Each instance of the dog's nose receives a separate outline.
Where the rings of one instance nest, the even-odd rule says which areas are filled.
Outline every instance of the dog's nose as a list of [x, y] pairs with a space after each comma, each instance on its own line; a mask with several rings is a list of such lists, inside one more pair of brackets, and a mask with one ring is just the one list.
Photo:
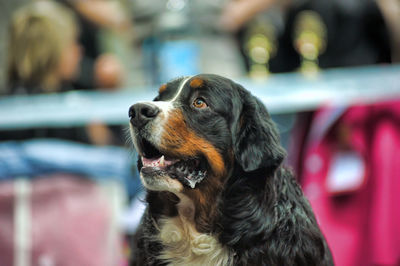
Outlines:
[[156, 117], [160, 110], [157, 106], [147, 103], [138, 103], [133, 105], [132, 105], [129, 110], [129, 115], [131, 124], [135, 127], [140, 128]]

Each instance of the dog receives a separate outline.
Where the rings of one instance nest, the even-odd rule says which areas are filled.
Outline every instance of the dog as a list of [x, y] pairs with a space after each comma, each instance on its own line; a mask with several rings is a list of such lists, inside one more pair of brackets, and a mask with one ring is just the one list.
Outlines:
[[281, 164], [286, 154], [281, 146], [277, 130], [262, 102], [240, 85], [227, 78], [211, 74], [203, 74], [190, 77], [178, 78], [160, 87], [158, 96], [151, 102], [142, 102], [132, 105], [129, 110], [131, 139], [139, 157], [138, 166], [141, 180], [147, 191], [146, 201], [148, 205], [132, 244], [133, 253], [131, 265], [270, 265], [333, 265], [331, 253], [312, 211], [292, 173]]

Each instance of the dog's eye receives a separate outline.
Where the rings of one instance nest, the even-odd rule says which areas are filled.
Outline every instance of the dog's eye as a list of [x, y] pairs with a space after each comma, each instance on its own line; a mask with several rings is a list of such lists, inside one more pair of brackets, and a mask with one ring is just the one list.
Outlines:
[[198, 98], [197, 98], [193, 101], [193, 105], [195, 108], [202, 109], [207, 108], [208, 106], [204, 99], [200, 97]]

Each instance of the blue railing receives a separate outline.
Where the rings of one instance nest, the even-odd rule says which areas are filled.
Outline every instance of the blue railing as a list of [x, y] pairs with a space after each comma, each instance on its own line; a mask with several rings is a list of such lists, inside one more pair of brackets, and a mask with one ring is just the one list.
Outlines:
[[[266, 80], [253, 80], [245, 78], [236, 81], [241, 84], [264, 102], [272, 114], [292, 113], [314, 109], [324, 104], [343, 105], [380, 101], [389, 99], [400, 98], [400, 65], [381, 65], [375, 66], [333, 69], [322, 71], [315, 78], [308, 78], [298, 73], [273, 74]], [[83, 125], [92, 121], [100, 121], [112, 125], [128, 123], [128, 107], [137, 101], [150, 100], [156, 95], [157, 88], [132, 89], [113, 93], [101, 92], [78, 91], [56, 94], [29, 96], [11, 96], [0, 99], [0, 130], [46, 126], [50, 127], [77, 125]]]

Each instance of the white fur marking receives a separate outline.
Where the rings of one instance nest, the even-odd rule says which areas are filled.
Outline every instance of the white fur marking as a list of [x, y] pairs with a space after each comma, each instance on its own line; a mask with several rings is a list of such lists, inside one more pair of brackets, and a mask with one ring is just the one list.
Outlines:
[[171, 218], [164, 218], [160, 220], [160, 227], [159, 240], [163, 243], [164, 249], [159, 258], [161, 259], [169, 261], [169, 265], [175, 266], [194, 265], [202, 266], [207, 265], [228, 266], [232, 265], [232, 252], [226, 247], [222, 246], [214, 236], [200, 233], [195, 229], [194, 216], [195, 208], [192, 200], [180, 192], [174, 194], [180, 198], [180, 201], [177, 205], [179, 216]]
[[157, 106], [161, 111], [163, 113], [164, 113], [165, 118], [167, 118], [168, 114], [173, 107], [173, 103], [179, 96], [182, 91], [184, 86], [191, 77], [188, 77], [181, 82], [177, 92], [173, 98], [171, 100], [167, 101], [157, 101], [147, 102], [143, 102], [141, 103], [146, 103], [148, 104]]
[[183, 89], [183, 88], [186, 83], [192, 76], [188, 77], [181, 82], [183, 83], [181, 83], [179, 88], [178, 89], [177, 94], [175, 96], [170, 102], [174, 102], [178, 97]]
[[173, 103], [179, 96], [182, 91], [184, 86], [191, 77], [187, 77], [181, 82], [177, 92], [173, 98], [171, 100], [167, 101], [150, 101], [137, 102], [140, 103], [145, 103], [151, 105], [157, 106], [161, 111], [164, 115], [165, 120], [166, 119], [171, 109], [173, 109]]
[[163, 101], [145, 102], [145, 103], [157, 106], [161, 111], [159, 115], [152, 122], [152, 131], [151, 129], [152, 135], [150, 141], [157, 145], [160, 145], [161, 141], [161, 137], [163, 133], [164, 127], [167, 120], [168, 122], [168, 117], [171, 111], [174, 108], [173, 103], [179, 96], [183, 90], [184, 87], [187, 82], [191, 77], [186, 77], [180, 84], [177, 92], [173, 98], [171, 100], [167, 101]]
[[210, 265], [221, 266], [228, 266], [232, 265], [232, 253], [228, 248], [221, 245], [216, 238], [210, 235], [198, 233], [192, 224], [179, 217], [172, 218], [165, 218], [160, 221], [160, 232], [159, 237], [165, 248], [164, 249], [159, 258], [170, 262], [169, 265], [174, 266], [185, 266], [189, 265], [198, 266]]

